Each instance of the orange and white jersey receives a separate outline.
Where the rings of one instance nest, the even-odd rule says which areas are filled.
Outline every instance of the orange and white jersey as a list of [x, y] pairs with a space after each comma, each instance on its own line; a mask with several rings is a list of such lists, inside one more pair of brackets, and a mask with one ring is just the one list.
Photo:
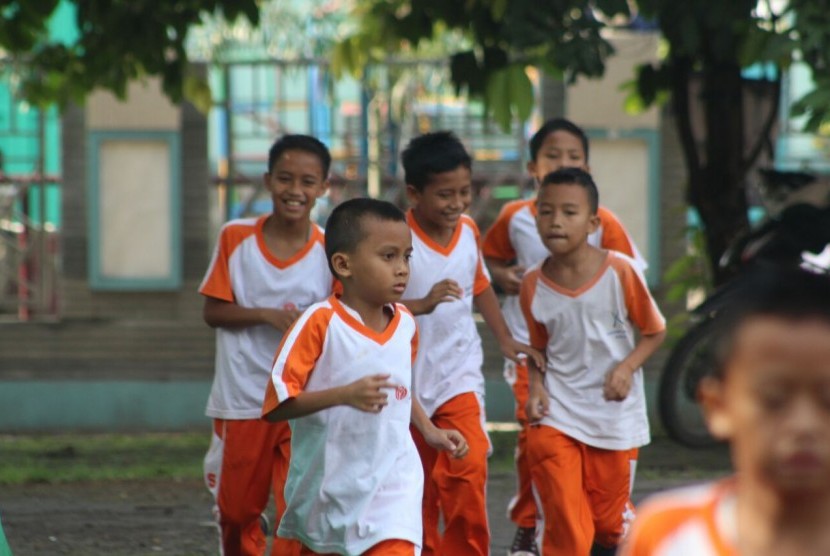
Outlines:
[[621, 556], [738, 556], [738, 551], [731, 539], [736, 538], [734, 484], [732, 480], [725, 480], [720, 482], [672, 490], [649, 498], [640, 509], [629, 534], [619, 552]]
[[[233, 220], [223, 226], [208, 269], [199, 289], [201, 294], [250, 308], [304, 309], [330, 295], [333, 281], [325, 256], [323, 230], [312, 224], [310, 238], [303, 248], [289, 260], [280, 260], [273, 256], [266, 246], [262, 228], [267, 216], [255, 218]], [[215, 375], [206, 410], [207, 416], [224, 419], [259, 419], [262, 402], [262, 394], [270, 377], [271, 363], [283, 334], [268, 324], [246, 327], [216, 329]]]
[[[535, 199], [513, 201], [504, 205], [496, 220], [484, 236], [482, 250], [484, 256], [507, 262], [515, 260], [517, 264], [527, 269], [549, 256], [549, 252], [542, 242], [536, 226], [536, 210]], [[599, 207], [597, 215], [600, 221], [598, 229], [588, 237], [589, 244], [606, 249], [618, 251], [634, 259], [639, 270], [643, 273], [647, 267], [647, 263], [614, 213], [603, 207]], [[505, 295], [502, 310], [506, 322], [514, 338], [525, 343], [529, 342], [528, 333], [517, 295]]]
[[636, 370], [628, 397], [622, 401], [606, 401], [603, 396], [603, 385], [606, 375], [628, 356], [636, 344], [635, 327], [644, 335], [657, 333], [665, 329], [665, 321], [649, 292], [641, 275], [635, 270], [631, 259], [614, 251], [607, 251], [605, 261], [594, 277], [578, 290], [570, 290], [555, 283], [543, 275], [540, 264], [528, 271], [521, 285], [520, 303], [528, 324], [531, 346], [546, 353], [545, 386], [550, 401], [549, 412], [541, 421], [590, 446], [612, 450], [625, 450], [645, 445], [650, 441], [642, 369]]
[[410, 430], [412, 399], [412, 363], [417, 352], [418, 336], [415, 319], [402, 304], [392, 305], [394, 314], [384, 333], [378, 333], [364, 325], [357, 313], [332, 296], [327, 300], [311, 306], [290, 329], [277, 352], [262, 408], [263, 415], [301, 392], [311, 392], [343, 386], [370, 375], [389, 374], [396, 388], [388, 393], [388, 405], [377, 414], [360, 411], [350, 406], [336, 406], [290, 421], [292, 430], [291, 459], [285, 490], [286, 508], [279, 527], [280, 536], [296, 538], [319, 553], [359, 554], [386, 539], [407, 540], [420, 547], [422, 540], [421, 509], [424, 472]]
[[455, 280], [464, 291], [461, 299], [440, 303], [431, 314], [417, 316], [422, 346], [414, 367], [414, 390], [418, 400], [430, 417], [445, 402], [461, 393], [472, 392], [484, 396], [484, 380], [481, 370], [483, 359], [481, 341], [473, 316], [473, 298], [490, 286], [490, 278], [483, 264], [479, 248], [479, 231], [474, 221], [467, 215], [462, 216], [448, 245], [444, 247], [437, 244], [420, 228], [410, 211], [406, 216], [413, 233], [413, 252], [410, 261], [410, 278], [402, 299], [420, 299], [427, 295], [435, 283], [445, 279]]

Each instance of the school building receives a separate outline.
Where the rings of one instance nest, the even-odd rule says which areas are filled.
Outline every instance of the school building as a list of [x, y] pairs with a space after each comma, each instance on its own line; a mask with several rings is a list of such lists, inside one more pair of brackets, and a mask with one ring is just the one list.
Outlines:
[[[481, 117], [482, 106], [454, 96], [444, 61], [406, 62], [409, 82], [393, 81], [388, 66], [374, 69], [372, 84], [348, 79], [334, 83], [323, 60], [259, 60], [204, 66], [215, 96], [213, 109], [205, 115], [190, 104], [173, 105], [162, 95], [155, 80], [132, 84], [126, 102], [100, 91], [62, 113], [29, 111], [10, 94], [0, 98], [9, 123], [24, 112], [35, 118], [30, 160], [12, 168], [7, 143], [0, 144], [8, 159], [0, 187], [0, 432], [59, 430], [174, 430], [209, 426], [203, 411], [213, 374], [214, 334], [201, 318], [202, 298], [197, 292], [220, 224], [228, 218], [268, 211], [271, 207], [260, 185], [270, 142], [285, 132], [313, 133], [326, 142], [334, 155], [332, 190], [315, 215], [320, 222], [338, 200], [365, 193], [400, 201], [399, 146], [424, 130], [454, 129], [474, 153], [474, 181], [479, 194], [471, 212], [485, 229], [503, 202], [529, 192], [524, 169], [528, 136], [545, 118], [564, 115], [585, 128], [591, 137], [590, 165], [600, 187], [602, 203], [620, 216], [649, 262], [648, 280], [660, 295], [663, 270], [686, 252], [685, 168], [673, 121], [664, 107], [633, 115], [626, 113], [620, 85], [632, 78], [635, 65], [656, 58], [659, 38], [652, 32], [623, 32], [610, 38], [617, 49], [602, 80], [581, 80], [570, 86], [534, 74], [538, 106], [532, 122], [504, 133]], [[489, 419], [512, 421], [512, 398], [501, 376], [501, 358], [486, 341]], [[667, 315], [683, 308], [662, 306]], [[761, 94], [753, 101], [762, 106], [766, 98]]]

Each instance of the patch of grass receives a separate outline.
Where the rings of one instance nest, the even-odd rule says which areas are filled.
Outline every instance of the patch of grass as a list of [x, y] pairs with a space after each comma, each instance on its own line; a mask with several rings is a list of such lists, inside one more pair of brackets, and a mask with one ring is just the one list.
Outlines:
[[208, 432], [184, 433], [23, 435], [0, 435], [0, 485], [20, 484], [36, 482], [45, 483], [161, 478], [189, 479], [202, 477], [202, 461], [210, 440]]
[[[210, 440], [208, 431], [183, 433], [97, 434], [23, 435], [0, 435], [0, 485], [35, 483], [61, 483], [65, 482], [171, 478], [180, 480], [201, 478], [202, 474], [202, 462]], [[490, 472], [511, 472], [514, 468], [514, 455], [517, 435], [516, 431], [493, 431], [489, 433], [494, 452], [489, 460]]]
[[512, 472], [515, 468], [514, 457], [515, 453], [518, 431], [490, 431], [489, 434], [493, 450], [488, 462], [489, 473]]

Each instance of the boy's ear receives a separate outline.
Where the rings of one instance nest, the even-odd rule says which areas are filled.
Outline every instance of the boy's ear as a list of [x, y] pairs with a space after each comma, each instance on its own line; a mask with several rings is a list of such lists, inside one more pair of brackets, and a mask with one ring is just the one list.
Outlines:
[[534, 180], [537, 180], [537, 175], [536, 177], [537, 169], [537, 165], [535, 161], [536, 160], [529, 160], [526, 165], [526, 167], [527, 171]]
[[722, 381], [710, 376], [706, 376], [700, 381], [697, 394], [697, 400], [701, 407], [710, 433], [716, 438], [720, 440], [727, 440], [732, 436], [733, 430], [732, 420], [730, 415], [725, 406], [724, 397], [724, 385]]
[[331, 262], [337, 278], [341, 279], [350, 277], [352, 273], [350, 261], [348, 254], [340, 252], [337, 252], [332, 255]]
[[[594, 232], [599, 229], [600, 224], [601, 224], [599, 216], [597, 214], [593, 214], [590, 218], [589, 223], [589, 234]], [[537, 218], [538, 220], [538, 215]]]
[[270, 172], [265, 172], [263, 175], [263, 185], [266, 190], [270, 191], [271, 187], [270, 188], [271, 180], [271, 176]]
[[418, 202], [420, 198], [421, 193], [415, 186], [407, 184], [406, 187], [406, 195], [409, 205], [414, 207]]

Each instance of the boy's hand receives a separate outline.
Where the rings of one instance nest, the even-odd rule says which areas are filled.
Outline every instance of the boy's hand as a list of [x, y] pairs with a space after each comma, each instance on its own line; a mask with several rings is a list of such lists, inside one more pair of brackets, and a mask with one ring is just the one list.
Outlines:
[[495, 268], [490, 269], [494, 280], [504, 293], [510, 295], [519, 295], [522, 278], [526, 269], [520, 265], [514, 265], [505, 267], [496, 271]]
[[273, 327], [282, 332], [286, 332], [302, 313], [302, 311], [294, 309], [293, 310], [273, 309], [261, 309], [263, 318], [265, 321]]
[[461, 298], [463, 294], [463, 290], [456, 281], [449, 279], [445, 279], [434, 284], [427, 296], [423, 298], [423, 314], [432, 313], [439, 303], [450, 302]]
[[458, 430], [450, 429], [441, 429], [433, 426], [424, 437], [425, 441], [432, 447], [438, 450], [443, 450], [449, 452], [454, 458], [459, 459], [464, 457], [469, 452], [469, 447], [465, 439]]
[[549, 414], [549, 399], [546, 392], [542, 386], [535, 388], [531, 388], [527, 403], [526, 404], [526, 413], [529, 423], [532, 424], [538, 423], [544, 417]]
[[623, 401], [628, 395], [631, 389], [633, 372], [629, 366], [623, 362], [607, 374], [603, 386], [603, 396], [608, 401]]
[[517, 341], [511, 337], [508, 337], [499, 345], [503, 355], [514, 362], [523, 365], [527, 365], [526, 357], [530, 357], [536, 364], [537, 368], [544, 368], [545, 362], [544, 356], [537, 350], [527, 345]]
[[391, 375], [387, 374], [378, 374], [364, 377], [345, 386], [343, 403], [362, 411], [372, 413], [379, 413], [388, 403], [388, 396], [384, 389], [394, 389], [396, 385], [388, 381]]

